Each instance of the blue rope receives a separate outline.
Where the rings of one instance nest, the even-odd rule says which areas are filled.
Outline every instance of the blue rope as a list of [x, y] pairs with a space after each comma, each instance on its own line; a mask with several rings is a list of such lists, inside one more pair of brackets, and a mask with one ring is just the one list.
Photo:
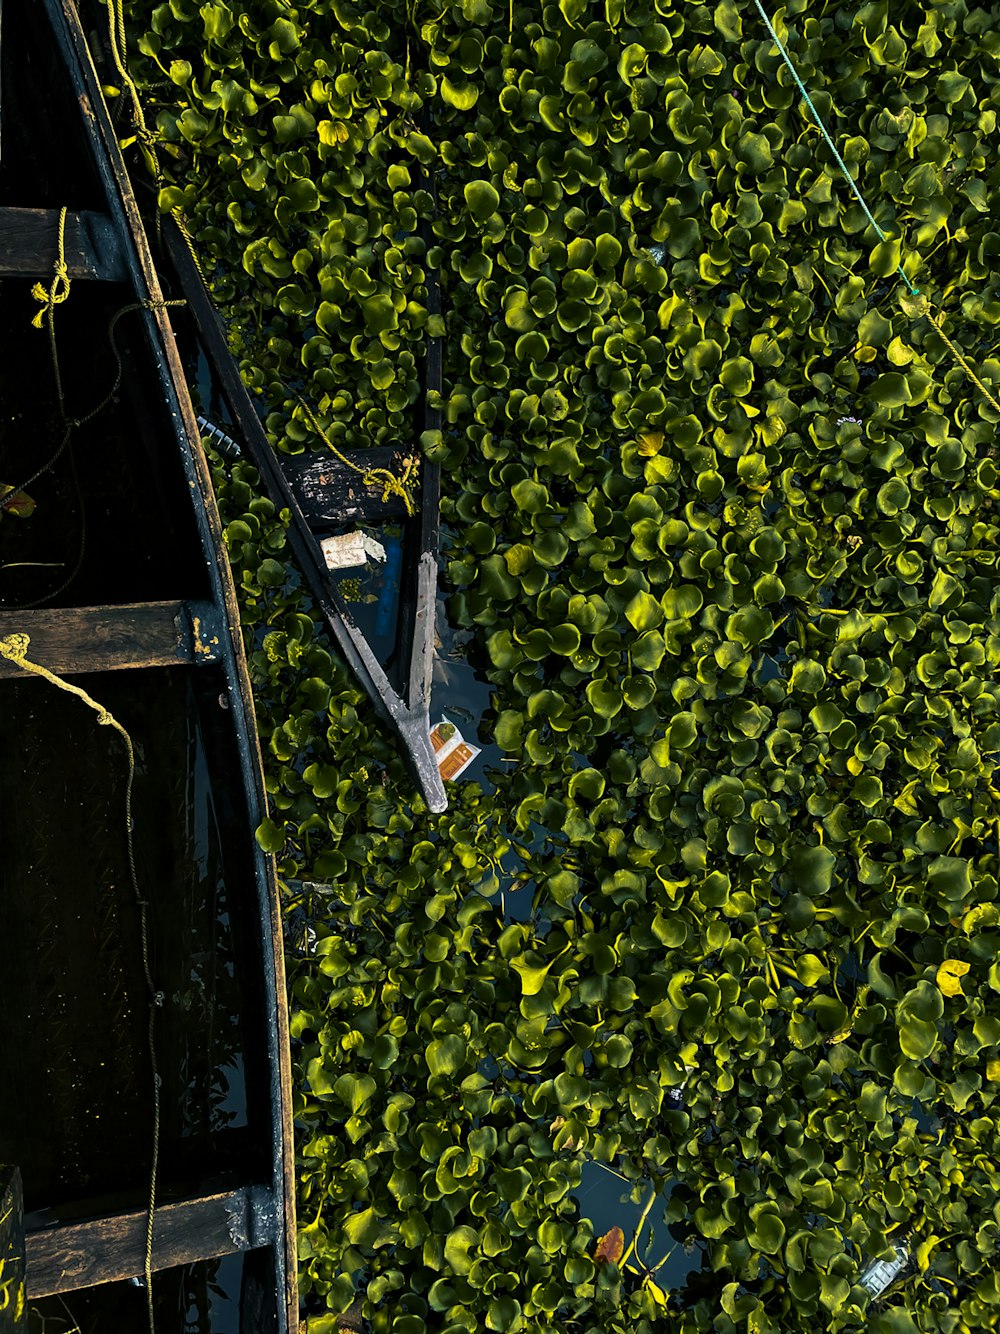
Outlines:
[[[801, 94], [860, 205], [879, 238], [883, 242], [889, 239], [879, 226], [858, 189], [854, 179], [835, 145], [796, 70], [785, 48], [779, 38], [760, 0], [755, 0], [755, 4], [796, 84]], [[914, 286], [900, 264], [897, 270], [912, 295], [919, 296], [919, 289]]]

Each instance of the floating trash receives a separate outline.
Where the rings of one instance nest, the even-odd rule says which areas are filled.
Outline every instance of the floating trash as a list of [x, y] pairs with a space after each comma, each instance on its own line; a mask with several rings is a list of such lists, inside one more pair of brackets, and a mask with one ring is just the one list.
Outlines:
[[874, 1299], [882, 1295], [906, 1267], [909, 1261], [909, 1248], [905, 1246], [894, 1246], [891, 1259], [873, 1261], [862, 1273], [859, 1280], [860, 1285], [870, 1293]]
[[442, 719], [431, 729], [430, 736], [442, 780], [456, 780], [481, 753], [481, 749], [466, 741], [454, 723]]
[[386, 550], [378, 541], [360, 530], [355, 531], [323, 539], [320, 544], [327, 568], [331, 570], [361, 567], [366, 566], [370, 558], [382, 562], [386, 562]]

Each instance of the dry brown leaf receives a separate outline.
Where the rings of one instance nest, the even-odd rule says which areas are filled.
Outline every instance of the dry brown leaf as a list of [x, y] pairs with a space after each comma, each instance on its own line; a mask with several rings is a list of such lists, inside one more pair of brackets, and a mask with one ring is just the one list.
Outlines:
[[616, 1226], [611, 1229], [598, 1240], [595, 1248], [594, 1259], [598, 1264], [609, 1263], [617, 1264], [624, 1253], [625, 1241], [623, 1230]]

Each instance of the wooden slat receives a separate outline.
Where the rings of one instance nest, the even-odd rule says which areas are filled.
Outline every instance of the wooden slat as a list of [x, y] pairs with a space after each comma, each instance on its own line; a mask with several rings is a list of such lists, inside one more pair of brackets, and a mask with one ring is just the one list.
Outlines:
[[[58, 253], [58, 210], [0, 207], [0, 274], [44, 279], [52, 277]], [[127, 274], [111, 218], [99, 213], [82, 212], [67, 214], [65, 233], [65, 257], [70, 278], [112, 281], [125, 281]]]
[[20, 1334], [27, 1329], [27, 1307], [25, 1295], [25, 1274], [22, 1196], [20, 1173], [16, 1167], [0, 1166], [0, 1328], [7, 1334]]
[[[146, 1210], [137, 1210], [94, 1220], [31, 1232], [25, 1237], [28, 1299], [34, 1299], [140, 1275], [144, 1272], [147, 1222]], [[274, 1240], [276, 1223], [270, 1186], [249, 1186], [231, 1192], [201, 1197], [163, 1206], [154, 1212], [153, 1267], [156, 1271], [268, 1245]]]
[[[395, 493], [383, 498], [382, 489], [366, 487], [357, 471], [330, 455], [311, 454], [295, 456], [277, 456], [282, 471], [289, 480], [306, 520], [316, 530], [343, 522], [378, 524], [408, 514], [402, 498]], [[345, 457], [357, 467], [368, 469], [385, 469], [400, 474], [404, 450], [379, 447], [361, 451], [345, 451]], [[420, 453], [416, 443], [411, 452]]]
[[[185, 664], [198, 665], [217, 661], [221, 652], [211, 604], [172, 602], [147, 603], [62, 609], [0, 610], [0, 638], [17, 632], [29, 635], [28, 659], [61, 674]], [[7, 659], [0, 657], [0, 679], [24, 676], [23, 670]]]

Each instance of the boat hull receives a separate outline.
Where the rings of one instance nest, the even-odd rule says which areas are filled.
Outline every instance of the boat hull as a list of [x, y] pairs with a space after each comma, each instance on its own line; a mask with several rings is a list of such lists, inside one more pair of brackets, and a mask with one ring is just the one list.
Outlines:
[[[0, 173], [0, 298], [3, 302], [0, 475], [6, 484], [28, 483], [35, 513], [0, 521], [0, 638], [28, 634], [27, 658], [87, 695], [121, 726], [105, 726], [87, 702], [7, 657], [0, 666], [0, 697], [6, 724], [0, 764], [0, 940], [3, 944], [0, 1159], [22, 1170], [27, 1299], [44, 1313], [69, 1305], [81, 1330], [145, 1328], [144, 1270], [151, 1261], [157, 1330], [296, 1330], [290, 1075], [280, 919], [273, 865], [252, 837], [266, 807], [250, 689], [219, 517], [166, 306], [76, 10], [69, 0], [46, 0], [4, 16], [4, 134]], [[51, 282], [62, 223], [71, 288], [52, 314], [61, 374], [55, 380], [46, 333], [33, 330], [32, 278]], [[35, 146], [26, 112], [32, 88], [44, 79], [53, 92], [52, 143]], [[152, 1250], [146, 1240], [150, 1185], [155, 1185]], [[123, 731], [133, 747], [132, 780]], [[8, 53], [32, 53], [16, 65]]]

